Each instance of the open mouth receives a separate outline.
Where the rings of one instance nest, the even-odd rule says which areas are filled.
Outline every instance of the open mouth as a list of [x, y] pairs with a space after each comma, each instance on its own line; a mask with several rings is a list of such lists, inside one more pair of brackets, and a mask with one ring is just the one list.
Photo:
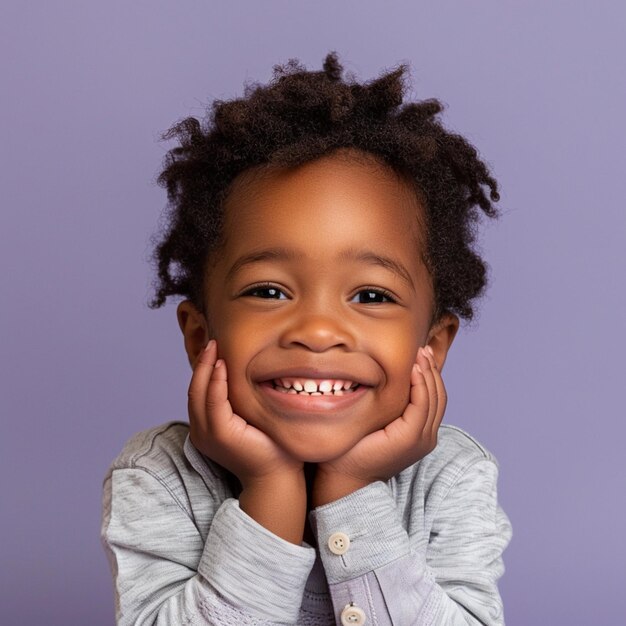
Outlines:
[[361, 386], [355, 381], [336, 379], [318, 379], [298, 378], [280, 378], [269, 381], [275, 390], [286, 394], [312, 396], [340, 396], [352, 393]]

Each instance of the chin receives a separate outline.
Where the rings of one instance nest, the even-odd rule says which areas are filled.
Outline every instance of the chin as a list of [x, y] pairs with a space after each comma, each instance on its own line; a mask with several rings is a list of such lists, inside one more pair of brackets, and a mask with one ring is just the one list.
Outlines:
[[295, 444], [293, 440], [283, 444], [284, 448], [293, 458], [305, 463], [322, 463], [334, 460], [346, 453], [353, 447], [352, 441], [347, 445], [338, 445], [326, 442], [319, 442], [314, 440], [314, 437], [309, 439]]
[[312, 463], [317, 464], [326, 462], [331, 461], [341, 456], [341, 454], [333, 453], [328, 453], [308, 451], [308, 453], [298, 454], [297, 457], [294, 453], [294, 458], [296, 458], [300, 461], [306, 463]]

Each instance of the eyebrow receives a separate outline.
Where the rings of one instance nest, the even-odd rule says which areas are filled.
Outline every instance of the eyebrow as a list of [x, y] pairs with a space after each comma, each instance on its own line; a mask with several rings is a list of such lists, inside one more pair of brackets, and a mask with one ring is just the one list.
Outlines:
[[389, 257], [381, 255], [372, 251], [366, 250], [348, 249], [340, 254], [340, 260], [353, 260], [367, 263], [373, 265], [380, 266], [392, 272], [405, 281], [411, 288], [415, 288], [412, 278], [406, 268], [400, 263]]
[[287, 248], [277, 247], [252, 252], [237, 259], [227, 273], [226, 280], [228, 280], [242, 268], [247, 265], [265, 261], [288, 260], [299, 260], [303, 255], [298, 253], [293, 250]]
[[[350, 248], [340, 253], [339, 258], [343, 261], [357, 261], [385, 268], [395, 274], [403, 280], [413, 289], [415, 288], [412, 278], [406, 268], [400, 263], [389, 257], [367, 250], [361, 250]], [[226, 280], [231, 279], [243, 266], [265, 261], [290, 260], [297, 260], [302, 259], [304, 255], [288, 248], [277, 247], [255, 251], [238, 258], [233, 264], [227, 273]]]

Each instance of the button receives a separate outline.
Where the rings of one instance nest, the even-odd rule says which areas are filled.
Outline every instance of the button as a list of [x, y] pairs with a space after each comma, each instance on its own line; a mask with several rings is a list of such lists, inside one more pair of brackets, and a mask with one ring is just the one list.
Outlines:
[[344, 626], [363, 625], [366, 621], [366, 616], [363, 610], [357, 606], [352, 603], [345, 606], [341, 614], [341, 624]]
[[328, 547], [332, 553], [338, 555], [342, 555], [348, 551], [350, 544], [350, 540], [348, 536], [344, 533], [340, 532], [336, 532], [331, 535], [328, 540]]

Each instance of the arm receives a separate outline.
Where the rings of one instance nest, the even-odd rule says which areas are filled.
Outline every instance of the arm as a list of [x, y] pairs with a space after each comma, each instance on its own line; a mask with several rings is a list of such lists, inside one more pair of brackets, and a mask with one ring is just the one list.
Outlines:
[[[188, 624], [221, 625], [253, 623], [261, 625], [296, 624], [305, 584], [315, 558], [314, 549], [294, 544], [275, 535], [242, 511], [236, 499], [225, 500], [215, 513], [205, 542], [195, 521], [158, 478], [141, 468], [115, 469], [105, 482], [102, 533], [102, 541], [112, 569], [116, 604], [116, 620], [119, 625], [179, 625]], [[279, 491], [273, 504], [281, 507]]]
[[[260, 524], [280, 537], [298, 545], [302, 542], [306, 510], [306, 485], [303, 463], [292, 458], [267, 435], [240, 416], [234, 413], [228, 397], [227, 367], [222, 359], [217, 360], [217, 343], [211, 339], [197, 359], [189, 388], [188, 405], [190, 424], [190, 439], [194, 446], [206, 456], [236, 475], [243, 487], [240, 497], [240, 507]], [[282, 502], [292, 511], [289, 516], [284, 516]]]
[[[483, 458], [472, 463], [456, 480], [443, 500], [438, 505], [428, 538], [409, 537], [403, 525], [394, 499], [388, 487], [383, 482], [376, 482], [311, 512], [312, 524], [316, 531], [338, 624], [344, 607], [352, 602], [365, 613], [369, 623], [376, 619], [378, 624], [399, 626], [470, 625], [500, 626], [504, 624], [501, 600], [496, 583], [503, 572], [502, 553], [511, 538], [510, 522], [496, 501], [497, 465], [489, 459]], [[328, 546], [328, 538], [339, 530], [350, 537], [349, 549], [342, 555], [334, 554]], [[422, 517], [411, 522], [414, 527], [423, 528], [425, 524], [423, 503], [417, 502], [410, 515]]]
[[[497, 505], [496, 487], [497, 466], [485, 456], [474, 458], [453, 472], [445, 500], [435, 507], [432, 533], [427, 540], [418, 536], [426, 526], [426, 506], [418, 501], [411, 511], [411, 516], [423, 516], [413, 548], [396, 510], [395, 502], [383, 482], [426, 457], [437, 446], [437, 435], [448, 397], [432, 350], [419, 348], [411, 378], [410, 401], [403, 414], [384, 428], [368, 435], [342, 457], [318, 466], [313, 492], [317, 530], [338, 623], [344, 610], [368, 613], [381, 624], [408, 626], [478, 624], [503, 625], [501, 601], [495, 584], [502, 572], [501, 553], [510, 538], [508, 521]], [[347, 553], [336, 555], [327, 545], [330, 535], [347, 526], [353, 534]], [[431, 486], [423, 485], [422, 498], [428, 501]], [[343, 609], [353, 601], [357, 608]]]
[[[234, 413], [228, 399], [226, 364], [217, 359], [217, 344], [212, 340], [197, 359], [189, 389], [190, 440], [200, 452], [237, 476], [243, 488], [239, 501], [228, 498], [209, 519], [210, 528], [204, 545], [194, 518], [173, 495], [159, 472], [152, 474], [138, 467], [115, 470], [105, 484], [105, 505], [102, 535], [105, 547], [110, 557], [115, 586], [118, 624], [187, 624], [296, 623], [305, 584], [315, 558], [314, 550], [301, 546], [306, 510], [306, 490], [303, 464], [292, 459], [265, 434]], [[200, 503], [209, 493], [187, 495]]]

